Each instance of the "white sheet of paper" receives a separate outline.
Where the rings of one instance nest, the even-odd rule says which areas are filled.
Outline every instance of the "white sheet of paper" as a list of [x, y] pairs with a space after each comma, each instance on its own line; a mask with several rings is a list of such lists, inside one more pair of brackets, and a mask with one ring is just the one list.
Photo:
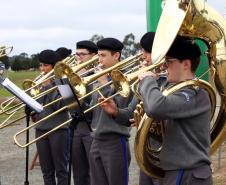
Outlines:
[[3, 82], [2, 83], [2, 84], [7, 90], [13, 94], [18, 98], [32, 109], [37, 112], [39, 113], [43, 110], [43, 106], [27, 94], [12, 82], [7, 78], [5, 78]]

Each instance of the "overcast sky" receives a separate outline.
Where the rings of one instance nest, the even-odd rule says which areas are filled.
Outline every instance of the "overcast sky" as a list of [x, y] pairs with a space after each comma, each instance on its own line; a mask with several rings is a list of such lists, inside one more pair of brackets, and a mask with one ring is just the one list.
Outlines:
[[[44, 49], [57, 49], [58, 47], [63, 46], [74, 49], [77, 41], [86, 39], [90, 39], [92, 35], [97, 34], [102, 35], [105, 37], [114, 37], [122, 40], [126, 34], [133, 33], [138, 41], [142, 35], [146, 32], [146, 0], [62, 0], [8, 0], [6, 1], [1, 1], [0, 32], [0, 45], [12, 45], [14, 48], [11, 55], [15, 55], [24, 52], [31, 54], [37, 53]], [[207, 0], [207, 2], [223, 15], [226, 13], [226, 0]]]

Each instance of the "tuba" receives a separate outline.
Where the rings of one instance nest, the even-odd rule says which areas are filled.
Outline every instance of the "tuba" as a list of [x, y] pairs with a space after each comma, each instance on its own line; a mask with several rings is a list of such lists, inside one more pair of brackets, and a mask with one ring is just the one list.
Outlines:
[[[202, 86], [209, 94], [212, 107], [212, 118], [216, 117], [212, 122], [210, 137], [211, 137], [211, 147], [210, 154], [213, 154], [220, 145], [225, 140], [226, 134], [226, 111], [225, 113], [226, 98], [226, 23], [225, 19], [214, 10], [206, 4], [206, 0], [167, 0], [164, 8], [157, 28], [152, 51], [152, 57], [155, 64], [160, 63], [159, 61], [163, 59], [174, 40], [177, 35], [185, 36], [190, 38], [199, 39], [205, 42], [208, 48], [207, 53], [210, 68], [208, 72], [211, 71], [213, 75], [213, 85], [198, 78], [179, 83], [163, 91], [163, 95], [167, 96], [182, 88], [189, 86], [196, 88]], [[153, 177], [160, 178], [164, 176], [164, 171], [159, 166], [159, 156], [162, 146], [162, 137], [164, 134], [164, 125], [161, 123], [155, 123], [154, 119], [149, 117], [145, 113], [144, 116], [140, 118], [140, 122], [135, 140], [135, 155], [139, 166], [146, 174]], [[159, 143], [152, 145], [150, 140], [153, 134], [158, 136]], [[219, 110], [215, 112], [216, 102], [216, 90], [220, 100]]]

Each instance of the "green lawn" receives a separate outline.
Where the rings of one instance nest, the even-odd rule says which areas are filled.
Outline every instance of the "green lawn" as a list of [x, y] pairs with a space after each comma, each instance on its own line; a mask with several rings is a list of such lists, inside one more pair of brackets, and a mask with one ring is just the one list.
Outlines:
[[[37, 71], [21, 71], [17, 72], [13, 71], [8, 71], [7, 74], [7, 78], [8, 78], [18, 86], [21, 88], [22, 84], [25, 79], [31, 79], [31, 80], [35, 78], [37, 75], [38, 77], [39, 72]], [[0, 99], [5, 97], [12, 96], [8, 91], [3, 88], [0, 88]]]

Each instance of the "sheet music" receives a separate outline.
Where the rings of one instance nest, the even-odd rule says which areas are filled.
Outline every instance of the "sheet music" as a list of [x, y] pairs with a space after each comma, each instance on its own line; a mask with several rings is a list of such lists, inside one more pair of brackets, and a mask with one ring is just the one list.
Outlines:
[[13, 94], [18, 98], [32, 109], [37, 112], [40, 113], [43, 109], [42, 105], [36, 101], [22, 90], [7, 78], [5, 78], [2, 83], [2, 84], [7, 90]]

